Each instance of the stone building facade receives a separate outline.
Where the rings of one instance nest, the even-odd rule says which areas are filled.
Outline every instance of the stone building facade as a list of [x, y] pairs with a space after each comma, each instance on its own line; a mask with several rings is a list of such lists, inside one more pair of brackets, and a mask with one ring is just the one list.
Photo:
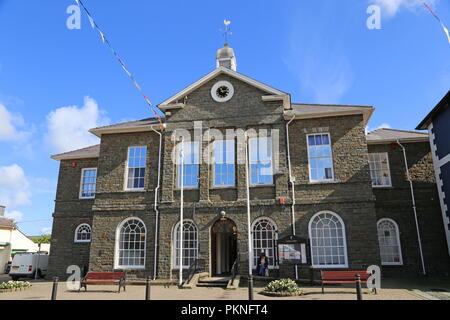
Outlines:
[[[201, 263], [201, 270], [213, 275], [230, 273], [233, 266], [243, 275], [248, 274], [249, 262], [255, 270], [258, 255], [263, 251], [269, 263], [270, 275], [278, 277], [287, 258], [279, 252], [278, 240], [294, 235], [306, 246], [293, 247], [295, 263], [288, 269], [287, 276], [299, 277], [297, 266], [301, 269], [364, 269], [371, 265], [382, 265], [387, 275], [414, 274], [422, 273], [420, 253], [424, 256], [426, 272], [445, 274], [450, 266], [442, 227], [433, 216], [440, 215], [430, 152], [425, 134], [391, 130], [381, 130], [366, 134], [365, 128], [375, 108], [367, 106], [318, 105], [291, 103], [290, 95], [236, 72], [234, 52], [226, 46], [218, 52], [216, 69], [158, 106], [165, 113], [163, 126], [157, 119], [147, 119], [91, 129], [101, 140], [99, 145], [52, 156], [61, 163], [54, 216], [49, 276], [65, 277], [68, 265], [77, 265], [91, 271], [125, 270], [131, 275], [141, 278], [149, 275], [161, 279], [178, 278], [180, 251], [184, 253], [183, 268], [186, 273], [195, 260]], [[180, 129], [198, 143], [186, 145], [199, 147], [198, 159], [182, 167], [173, 161], [180, 155]], [[409, 184], [398, 143], [405, 142], [410, 172], [413, 181], [422, 249], [419, 253]], [[231, 132], [230, 144], [224, 143], [224, 152], [230, 152], [231, 162], [219, 163], [215, 147], [209, 148], [219, 135]], [[389, 170], [380, 174], [375, 162], [383, 163], [383, 158], [370, 162], [370, 153], [389, 154]], [[379, 176], [385, 180], [389, 174], [390, 186], [372, 186]], [[183, 242], [177, 232], [182, 211], [184, 224]], [[250, 216], [251, 256], [248, 241], [248, 216]], [[269, 167], [270, 174], [261, 174]]]

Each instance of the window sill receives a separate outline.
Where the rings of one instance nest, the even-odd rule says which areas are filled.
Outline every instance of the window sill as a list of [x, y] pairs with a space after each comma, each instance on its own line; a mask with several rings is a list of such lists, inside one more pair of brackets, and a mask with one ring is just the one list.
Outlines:
[[251, 185], [248, 187], [252, 188], [256, 188], [271, 187], [275, 187], [275, 184], [259, 184], [255, 185]]
[[403, 267], [403, 263], [382, 263], [382, 266], [389, 267]]
[[79, 200], [91, 200], [95, 199], [95, 197], [79, 197]]
[[74, 243], [89, 243], [92, 241], [90, 240], [84, 240], [86, 241], [80, 240], [75, 240]]
[[391, 189], [395, 188], [391, 185], [392, 186], [372, 186], [373, 189]]
[[125, 189], [124, 192], [144, 192], [147, 190], [143, 189]]
[[312, 268], [315, 269], [347, 269], [349, 268], [348, 265], [312, 265]]
[[[190, 188], [186, 187], [184, 188], [183, 189], [185, 191], [199, 190], [199, 187]], [[181, 191], [182, 189], [180, 188], [174, 188], [174, 191]]]
[[324, 180], [320, 181], [309, 181], [308, 185], [309, 184], [311, 185], [328, 184], [335, 184], [340, 183], [339, 181], [335, 180]]
[[145, 267], [143, 266], [138, 266], [140, 267], [134, 266], [117, 266], [113, 269], [118, 270], [145, 270]]
[[212, 186], [211, 185], [210, 190], [223, 190], [232, 189], [236, 189], [236, 186]]

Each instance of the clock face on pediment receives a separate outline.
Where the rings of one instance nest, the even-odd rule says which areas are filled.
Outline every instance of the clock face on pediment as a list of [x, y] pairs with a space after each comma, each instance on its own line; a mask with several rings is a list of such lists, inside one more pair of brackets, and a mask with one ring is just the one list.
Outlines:
[[216, 83], [215, 83], [211, 90], [211, 95], [213, 99], [217, 102], [225, 102], [230, 100], [233, 96], [234, 92], [234, 88], [232, 84], [230, 82], [226, 81], [220, 81]]

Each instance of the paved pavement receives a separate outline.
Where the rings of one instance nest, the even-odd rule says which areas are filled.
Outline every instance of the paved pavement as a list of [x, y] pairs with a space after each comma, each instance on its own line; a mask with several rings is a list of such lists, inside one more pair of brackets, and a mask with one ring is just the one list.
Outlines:
[[[450, 300], [450, 279], [440, 279], [417, 278], [413, 279], [391, 279], [382, 281], [382, 286], [377, 295], [372, 294], [369, 290], [363, 289], [363, 300]], [[248, 292], [246, 288], [239, 288], [235, 290], [226, 290], [219, 288], [207, 288], [181, 289], [174, 287], [152, 286], [151, 291], [151, 299], [156, 300], [247, 300]], [[88, 292], [79, 292], [68, 289], [65, 282], [60, 282], [58, 288], [57, 298], [63, 300], [143, 300], [145, 296], [145, 286], [139, 285], [128, 285], [126, 292], [116, 293], [117, 286], [90, 286]], [[326, 288], [324, 296], [321, 292], [321, 288], [304, 286], [304, 296], [283, 298], [272, 298], [259, 294], [263, 288], [255, 288], [255, 300], [275, 299], [298, 300], [356, 300], [354, 286], [346, 287], [336, 286]], [[35, 281], [31, 279], [32, 287], [26, 290], [0, 293], [0, 300], [50, 300], [53, 283], [41, 280]], [[11, 279], [7, 276], [0, 275], [0, 283]]]
[[[165, 288], [162, 286], [153, 286], [151, 289], [151, 300], [247, 300], [248, 296], [248, 292], [246, 288], [240, 288], [236, 290], [226, 290], [219, 288], [207, 288], [179, 289], [176, 287]], [[145, 296], [145, 286], [132, 285], [127, 287], [126, 292], [116, 293], [117, 286], [90, 286], [87, 292], [81, 292], [69, 290], [64, 283], [60, 283], [58, 289], [57, 299], [62, 300], [143, 300]], [[356, 300], [355, 288], [332, 287], [327, 289], [325, 294], [321, 294], [321, 288], [305, 288], [305, 295], [297, 297], [279, 298], [273, 298], [258, 294], [263, 288], [255, 288], [255, 300], [279, 299], [294, 300]], [[32, 282], [32, 287], [26, 290], [0, 293], [0, 300], [49, 300], [51, 296], [52, 282]], [[371, 293], [366, 289], [363, 296], [364, 300], [421, 300], [425, 298], [411, 292], [403, 289], [390, 289], [380, 290], [379, 294], [375, 295]]]

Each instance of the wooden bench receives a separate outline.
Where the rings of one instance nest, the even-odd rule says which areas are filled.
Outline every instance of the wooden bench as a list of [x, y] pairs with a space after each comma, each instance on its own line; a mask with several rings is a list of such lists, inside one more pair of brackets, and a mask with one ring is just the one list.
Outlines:
[[[322, 294], [324, 294], [324, 284], [337, 284], [352, 283], [356, 283], [356, 275], [358, 274], [360, 275], [361, 283], [366, 283], [370, 275], [367, 271], [321, 271], [322, 285]], [[374, 288], [372, 292], [377, 293], [375, 288]]]
[[126, 288], [126, 272], [88, 272], [86, 276], [80, 281], [80, 285], [79, 292], [84, 287], [87, 292], [87, 285], [90, 284], [102, 285], [105, 284], [118, 284], [118, 292], [119, 294], [122, 287], [125, 292]]

